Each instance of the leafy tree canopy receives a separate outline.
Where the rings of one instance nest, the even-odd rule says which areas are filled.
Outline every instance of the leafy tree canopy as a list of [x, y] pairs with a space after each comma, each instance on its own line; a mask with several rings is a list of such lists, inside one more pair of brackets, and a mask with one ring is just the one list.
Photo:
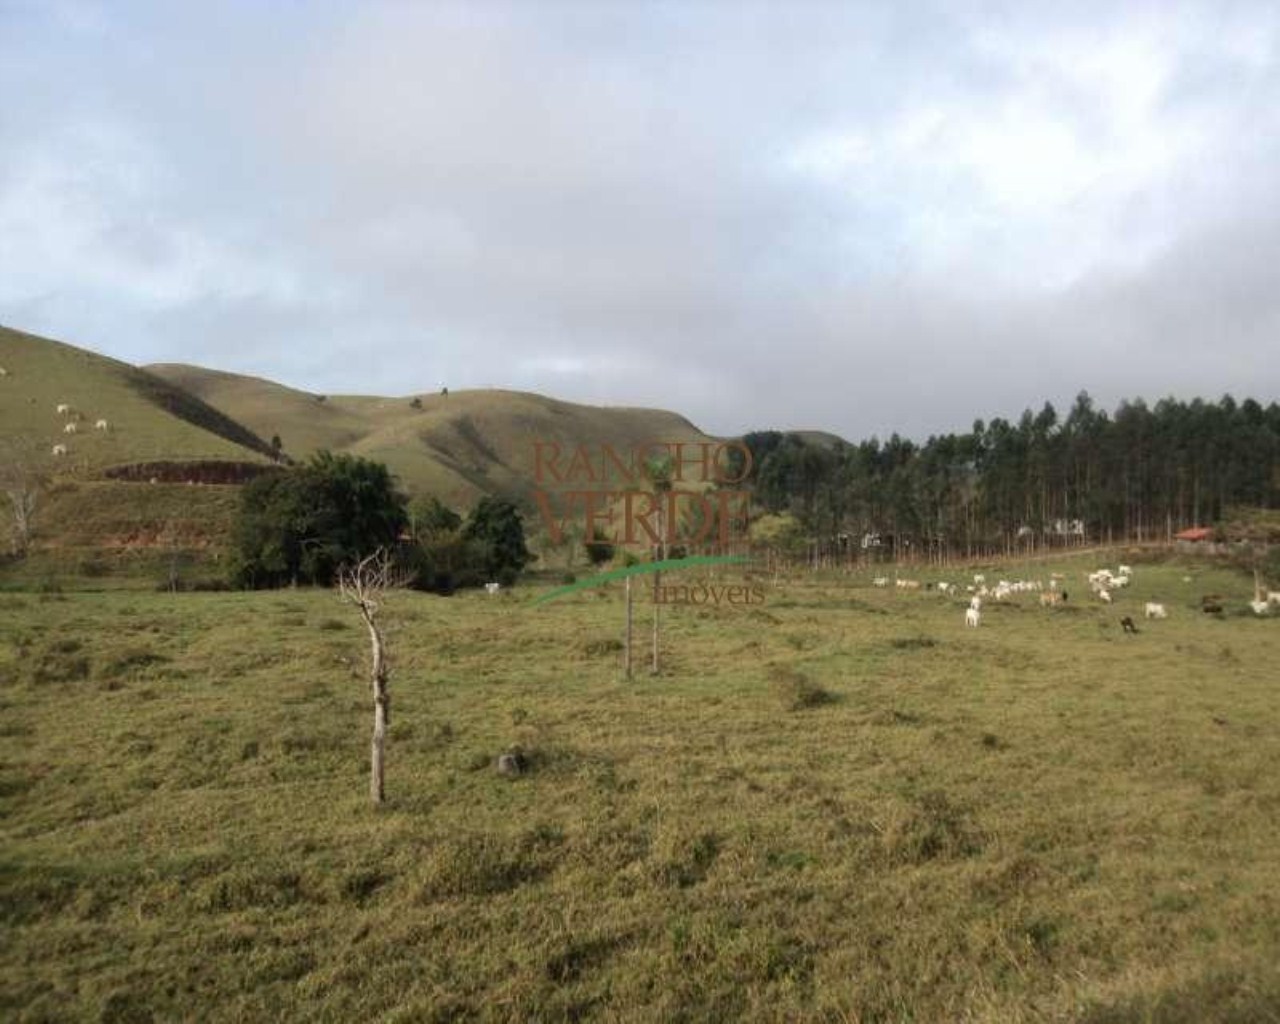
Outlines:
[[416, 498], [410, 502], [408, 511], [410, 522], [415, 538], [421, 541], [433, 538], [440, 538], [446, 535], [455, 533], [461, 528], [463, 521], [459, 514], [444, 504], [435, 496]]
[[523, 522], [517, 507], [508, 500], [487, 496], [482, 498], [472, 511], [462, 531], [462, 540], [480, 544], [483, 552], [482, 565], [490, 579], [509, 586], [533, 557], [526, 547]]
[[354, 456], [321, 451], [302, 467], [283, 473], [265, 475], [246, 485], [235, 533], [237, 583], [251, 587], [278, 586], [294, 582], [321, 585], [332, 584], [338, 566], [371, 555], [378, 547], [395, 545], [407, 521], [403, 496], [396, 490], [392, 476], [385, 465]]

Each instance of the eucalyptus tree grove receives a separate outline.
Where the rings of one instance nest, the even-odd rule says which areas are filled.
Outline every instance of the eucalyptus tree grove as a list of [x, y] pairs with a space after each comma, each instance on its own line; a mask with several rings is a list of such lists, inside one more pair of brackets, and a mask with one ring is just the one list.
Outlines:
[[896, 435], [852, 445], [815, 443], [796, 435], [773, 432], [749, 434], [743, 439], [753, 456], [752, 482], [757, 503], [767, 512], [790, 512], [825, 552], [870, 548], [899, 555], [939, 558], [1107, 541], [1164, 539], [1186, 526], [1213, 523], [1230, 506], [1280, 507], [1280, 405], [1224, 397], [1216, 402], [1163, 399], [1151, 407], [1140, 399], [1122, 402], [1112, 415], [1101, 409], [1082, 391], [1064, 418], [1048, 403], [1037, 413], [1027, 410], [1015, 423], [1000, 418], [975, 422], [969, 432], [931, 437], [921, 445]]

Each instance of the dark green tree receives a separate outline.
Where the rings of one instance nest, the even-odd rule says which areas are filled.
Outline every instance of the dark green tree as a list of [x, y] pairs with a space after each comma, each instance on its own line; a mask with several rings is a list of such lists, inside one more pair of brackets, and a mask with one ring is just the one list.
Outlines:
[[361, 458], [322, 451], [301, 467], [287, 472], [264, 475], [244, 487], [240, 513], [235, 527], [236, 581], [247, 587], [272, 587], [294, 582], [330, 586], [340, 565], [358, 561], [381, 547], [395, 547], [407, 521], [404, 502], [386, 465]]
[[442, 503], [435, 495], [428, 497], [419, 497], [410, 502], [408, 511], [411, 529], [415, 539], [421, 542], [457, 533], [463, 524], [462, 517], [452, 509]]
[[449, 595], [458, 589], [478, 586], [486, 581], [484, 564], [486, 550], [483, 544], [461, 537], [462, 517], [435, 497], [418, 498], [410, 503], [409, 516], [414, 543], [402, 551], [402, 559], [414, 570], [413, 586], [417, 589]]
[[533, 559], [526, 545], [523, 521], [517, 507], [509, 500], [485, 495], [471, 512], [462, 530], [462, 540], [479, 546], [481, 565], [489, 580], [511, 585], [519, 574]]

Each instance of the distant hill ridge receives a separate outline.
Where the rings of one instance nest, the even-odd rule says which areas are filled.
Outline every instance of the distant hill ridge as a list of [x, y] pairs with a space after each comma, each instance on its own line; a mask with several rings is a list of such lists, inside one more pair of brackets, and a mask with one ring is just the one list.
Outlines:
[[[279, 437], [284, 454], [300, 460], [323, 448], [386, 462], [408, 492], [433, 494], [458, 508], [472, 504], [483, 493], [525, 498], [536, 488], [558, 489], [555, 480], [534, 481], [534, 441], [556, 443], [567, 453], [579, 445], [623, 449], [652, 440], [693, 443], [716, 440], [679, 414], [661, 409], [589, 406], [516, 390], [471, 390], [390, 397], [310, 394], [269, 380], [184, 364], [157, 364], [140, 368], [73, 345], [6, 328], [0, 332], [0, 438], [33, 453], [56, 476], [84, 479], [179, 479], [183, 462], [265, 464], [274, 458], [273, 438]], [[163, 463], [178, 467], [168, 474], [144, 468]], [[68, 418], [78, 421], [76, 435], [63, 435]], [[67, 456], [53, 457], [52, 447], [66, 442]], [[91, 429], [98, 418], [109, 421], [108, 432]], [[55, 411], [63, 403], [73, 406], [70, 418]], [[581, 480], [559, 487], [581, 487]]]
[[[715, 441], [678, 413], [655, 409], [587, 406], [516, 390], [469, 390], [390, 397], [309, 394], [264, 379], [180, 364], [156, 364], [144, 369], [194, 394], [263, 437], [279, 436], [288, 455], [301, 459], [320, 449], [351, 453], [385, 462], [408, 489], [437, 494], [456, 503], [468, 503], [481, 493], [502, 493], [520, 498], [535, 488], [534, 441], [557, 443], [567, 451], [577, 445], [612, 445], [618, 450], [649, 440], [690, 442]], [[540, 485], [555, 488], [553, 480]]]

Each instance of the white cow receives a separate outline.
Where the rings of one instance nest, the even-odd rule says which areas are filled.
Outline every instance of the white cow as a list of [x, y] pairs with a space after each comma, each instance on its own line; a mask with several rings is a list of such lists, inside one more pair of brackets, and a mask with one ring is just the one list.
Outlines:
[[52, 451], [53, 456], [65, 456], [67, 453], [67, 446], [64, 444], [58, 444], [53, 446]]
[[1148, 619], [1167, 619], [1167, 611], [1163, 603], [1151, 602], [1145, 603], [1145, 617]]
[[59, 403], [56, 408], [56, 413], [60, 415], [65, 415], [70, 413], [70, 405], [66, 403]]
[[981, 616], [980, 612], [977, 608], [971, 607], [966, 610], [965, 620], [966, 626], [975, 628], [979, 626]]
[[94, 429], [100, 431], [106, 431], [110, 428], [107, 419], [97, 419]]
[[500, 583], [496, 582], [489, 582], [485, 584], [485, 591], [490, 595], [496, 594], [500, 591], [501, 587]]
[[73, 434], [77, 433], [78, 428], [76, 423], [72, 422], [64, 425], [64, 434]]

